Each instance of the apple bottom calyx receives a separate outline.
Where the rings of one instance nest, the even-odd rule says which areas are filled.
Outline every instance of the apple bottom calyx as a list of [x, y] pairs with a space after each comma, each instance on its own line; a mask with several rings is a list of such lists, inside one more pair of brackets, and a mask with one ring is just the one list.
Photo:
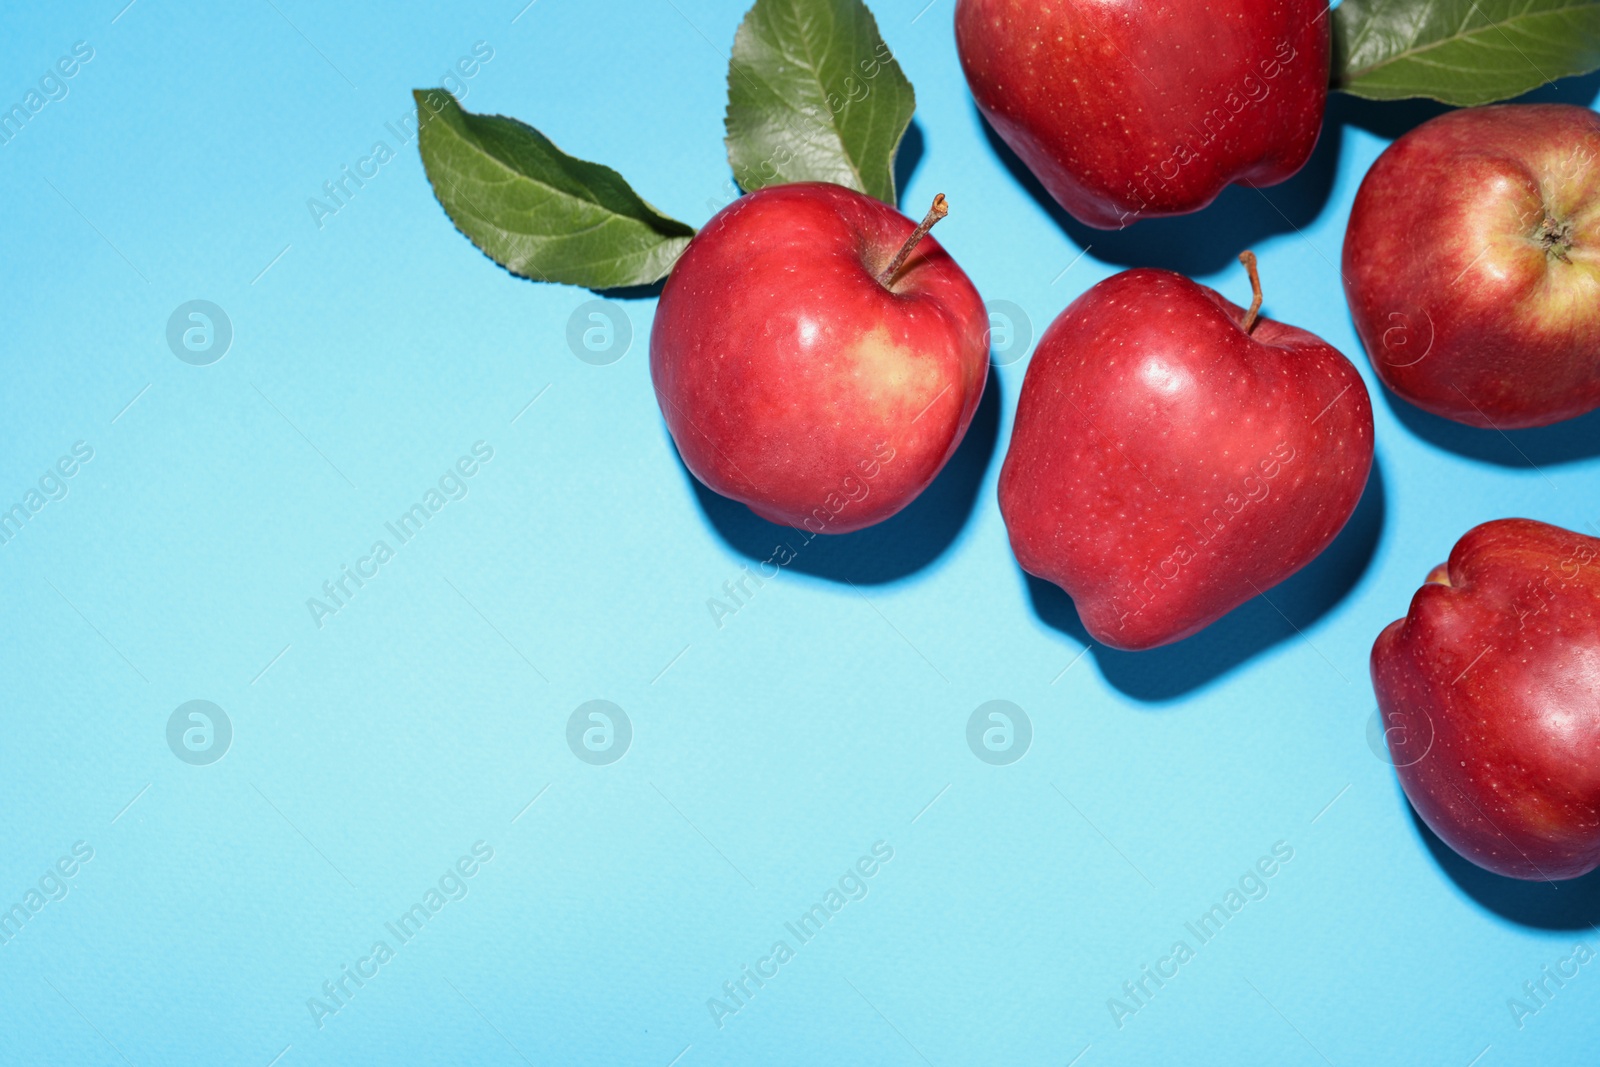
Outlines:
[[1573, 104], [1507, 104], [1448, 111], [1411, 130], [1387, 147], [1366, 173], [1352, 205], [1343, 245], [1341, 273], [1353, 323], [1378, 377], [1400, 398], [1436, 416], [1495, 433], [1546, 426], [1582, 416], [1600, 407], [1600, 283], [1595, 268], [1600, 236], [1600, 113]]
[[1570, 264], [1570, 253], [1574, 244], [1575, 230], [1573, 222], [1569, 219], [1558, 220], [1546, 211], [1534, 236], [1535, 242], [1541, 246], [1547, 255], [1564, 263]]

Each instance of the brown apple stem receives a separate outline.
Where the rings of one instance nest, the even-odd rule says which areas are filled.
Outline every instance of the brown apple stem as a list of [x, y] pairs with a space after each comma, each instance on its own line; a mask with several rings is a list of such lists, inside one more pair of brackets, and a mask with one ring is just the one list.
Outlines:
[[882, 272], [878, 276], [877, 280], [886, 288], [917, 245], [936, 223], [947, 215], [948, 207], [945, 195], [941, 193], [935, 196], [929, 211]]
[[1239, 254], [1239, 260], [1247, 269], [1253, 292], [1252, 302], [1241, 324], [1243, 330], [1249, 334], [1257, 320], [1263, 301], [1263, 294], [1259, 276], [1256, 255], [1251, 251], [1246, 250]]

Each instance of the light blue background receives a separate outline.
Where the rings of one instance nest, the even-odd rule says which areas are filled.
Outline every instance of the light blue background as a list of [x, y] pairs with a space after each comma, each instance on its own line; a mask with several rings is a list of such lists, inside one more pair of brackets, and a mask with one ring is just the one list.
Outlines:
[[[575, 154], [614, 165], [661, 209], [698, 226], [727, 193], [722, 131], [726, 57], [744, 0], [333, 5], [286, 0], [7, 5], [0, 34], [0, 102], [9, 107], [78, 40], [95, 56], [0, 154], [6, 212], [0, 498], [9, 507], [78, 439], [95, 456], [0, 554], [4, 605], [0, 904], [10, 905], [79, 840], [95, 855], [0, 953], [0, 1062], [22, 1064], [626, 1063], [630, 1064], [1003, 1063], [1541, 1064], [1589, 1061], [1600, 1030], [1600, 963], [1591, 963], [1519, 1030], [1506, 1003], [1580, 941], [1596, 945], [1600, 882], [1523, 886], [1481, 875], [1432, 846], [1367, 740], [1369, 644], [1460, 534], [1479, 521], [1519, 514], [1581, 529], [1600, 520], [1600, 419], [1507, 438], [1442, 425], [1381, 396], [1351, 329], [1336, 267], [1350, 200], [1375, 155], [1430, 108], [1335, 101], [1318, 153], [1301, 177], [1263, 193], [1236, 188], [1202, 216], [1104, 235], [1060, 224], [986, 138], [958, 71], [947, 0], [876, 0], [877, 19], [919, 95], [904, 202], [916, 214], [940, 190], [954, 208], [938, 234], [987, 298], [1020, 304], [1037, 332], [1089, 284], [1135, 262], [1184, 268], [1243, 303], [1242, 246], [1260, 253], [1269, 314], [1316, 332], [1355, 358], [1374, 393], [1379, 475], [1355, 521], [1322, 562], [1188, 643], [1139, 657], [1089, 650], [1063, 597], [1030, 589], [1008, 551], [993, 489], [1026, 359], [999, 368], [966, 449], [923, 503], [882, 529], [816, 546], [716, 629], [706, 600], [773, 548], [773, 530], [694, 488], [671, 448], [647, 378], [651, 298], [622, 297], [634, 342], [613, 366], [582, 363], [564, 341], [569, 317], [594, 293], [513, 279], [457, 235], [433, 198], [414, 149], [386, 128], [480, 40], [495, 54], [465, 86], [466, 107], [520, 116]], [[306, 603], [480, 439], [495, 457], [320, 630]], [[850, 903], [720, 1030], [706, 1005], [880, 839], [895, 853]], [[1279, 840], [1295, 858], [1121, 1030], [1106, 1006]], [[980, 763], [965, 743], [968, 714], [992, 698], [1016, 701], [1033, 721], [1032, 749], [1010, 767]], [[200, 768], [176, 760], [164, 737], [169, 714], [191, 698], [219, 703], [236, 731], [225, 759]], [[626, 708], [636, 735], [620, 763], [591, 767], [566, 747], [568, 714], [596, 697]], [[197, 297], [226, 308], [236, 335], [220, 363], [191, 367], [166, 347], [168, 315]], [[479, 840], [495, 854], [415, 940], [399, 948], [384, 929]], [[381, 937], [396, 956], [318, 1028], [306, 1003]], [[397, 154], [319, 229], [306, 202], [381, 139]], [[1593, 77], [1541, 95], [1591, 103]]]

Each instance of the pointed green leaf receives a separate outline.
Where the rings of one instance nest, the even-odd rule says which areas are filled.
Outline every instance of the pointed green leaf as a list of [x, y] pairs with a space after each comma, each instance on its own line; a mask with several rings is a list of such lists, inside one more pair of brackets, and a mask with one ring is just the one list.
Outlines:
[[695, 230], [661, 214], [639, 197], [614, 169], [566, 155], [537, 130], [511, 118], [467, 113], [445, 89], [414, 90], [419, 120], [419, 146], [424, 166], [437, 198], [458, 229], [492, 259], [517, 275], [599, 289], [652, 283], [666, 275]]
[[1600, 0], [1344, 0], [1333, 12], [1335, 86], [1355, 95], [1379, 99], [1428, 97], [1455, 105], [1477, 105], [1512, 98], [1552, 80], [1600, 69]]
[[737, 32], [731, 57], [726, 120], [728, 158], [738, 184], [748, 191], [769, 185], [800, 181], [828, 181], [861, 191], [893, 205], [896, 201], [893, 168], [895, 152], [915, 110], [914, 91], [878, 31], [873, 16], [861, 0], [756, 0]]

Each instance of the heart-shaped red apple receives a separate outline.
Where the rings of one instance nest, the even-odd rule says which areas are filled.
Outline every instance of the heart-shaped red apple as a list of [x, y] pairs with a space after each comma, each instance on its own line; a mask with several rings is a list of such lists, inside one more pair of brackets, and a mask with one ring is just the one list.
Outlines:
[[1120, 650], [1146, 649], [1185, 638], [1294, 573], [1325, 549], [1345, 525], [1361, 497], [1373, 459], [1371, 404], [1358, 372], [1340, 352], [1309, 332], [1256, 316], [1261, 290], [1249, 312], [1178, 273], [1137, 268], [1101, 281], [1068, 306], [1043, 334], [1027, 371], [999, 487], [1000, 503], [1015, 555], [1025, 571], [1058, 584], [1073, 598], [1084, 626], [1095, 639]]
[[1527, 519], [1504, 519], [1482, 524], [1465, 534], [1412, 598], [1408, 614], [1382, 631], [1371, 652], [1371, 675], [1389, 746], [1404, 792], [1427, 825], [1456, 852], [1489, 871], [1519, 879], [1550, 881], [1578, 877], [1600, 866], [1600, 539]]
[[688, 246], [669, 277], [656, 310], [650, 345], [651, 375], [663, 415], [686, 467], [710, 489], [745, 503], [762, 518], [819, 533], [846, 533], [881, 521], [903, 508], [931, 482], [959, 445], [983, 392], [988, 370], [988, 317], [981, 299], [963, 271], [926, 231], [945, 212], [942, 195], [920, 226], [878, 200], [833, 184], [794, 182], [746, 194], [713, 217]]

